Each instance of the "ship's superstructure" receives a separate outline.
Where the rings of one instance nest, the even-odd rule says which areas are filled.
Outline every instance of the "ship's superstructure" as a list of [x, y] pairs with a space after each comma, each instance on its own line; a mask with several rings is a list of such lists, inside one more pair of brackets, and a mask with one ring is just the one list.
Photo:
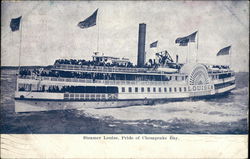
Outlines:
[[70, 60], [64, 59], [56, 60], [53, 66], [41, 69], [27, 70], [29, 69], [21, 69], [17, 78], [17, 89], [15, 93], [15, 112], [43, 111], [67, 109], [83, 109], [87, 107], [96, 108], [118, 107], [147, 104], [151, 105], [156, 102], [161, 101], [167, 102], [169, 101], [200, 97], [207, 97], [228, 92], [235, 88], [235, 77], [234, 73], [228, 66], [203, 64], [199, 63], [192, 63], [180, 64], [177, 57], [175, 62], [167, 51], [156, 52], [157, 60], [150, 60], [145, 64], [145, 46], [146, 24], [140, 24], [139, 29], [137, 65], [133, 65], [127, 58], [120, 58], [101, 55], [98, 53], [93, 54], [93, 60], [89, 61], [83, 60]]

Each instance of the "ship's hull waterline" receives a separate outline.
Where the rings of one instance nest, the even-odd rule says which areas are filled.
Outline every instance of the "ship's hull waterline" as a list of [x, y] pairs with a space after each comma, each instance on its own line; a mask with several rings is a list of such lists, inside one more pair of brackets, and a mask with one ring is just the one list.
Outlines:
[[132, 106], [144, 105], [147, 106], [154, 106], [154, 104], [172, 102], [177, 101], [181, 101], [199, 99], [214, 98], [223, 96], [227, 94], [235, 88], [235, 85], [216, 91], [217, 93], [212, 95], [194, 96], [178, 98], [171, 98], [149, 99], [129, 99], [119, 100], [97, 101], [84, 101], [60, 100], [50, 100], [42, 99], [44, 100], [38, 99], [24, 99], [16, 98], [15, 101], [15, 111], [16, 113], [27, 112], [33, 112], [59, 110], [69, 110], [71, 109], [82, 110], [90, 108], [98, 109], [113, 108], [118, 108]]

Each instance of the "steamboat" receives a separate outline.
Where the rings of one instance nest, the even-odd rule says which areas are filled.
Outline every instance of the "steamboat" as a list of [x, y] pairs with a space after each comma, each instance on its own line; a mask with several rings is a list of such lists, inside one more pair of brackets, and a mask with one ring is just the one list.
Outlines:
[[15, 112], [22, 112], [43, 111], [73, 109], [98, 108], [122, 107], [140, 105], [154, 105], [155, 103], [162, 102], [178, 101], [188, 99], [214, 97], [218, 95], [224, 94], [229, 92], [235, 88], [235, 73], [229, 66], [221, 65], [214, 65], [199, 63], [178, 63], [178, 55], [174, 61], [168, 51], [164, 51], [156, 53], [156, 59], [146, 62], [145, 53], [145, 46], [146, 24], [139, 24], [138, 50], [137, 61], [136, 65], [132, 64], [127, 58], [120, 58], [108, 56], [95, 52], [91, 61], [81, 60], [74, 60], [60, 59], [55, 61], [54, 65], [32, 70], [28, 69], [20, 69], [17, 78], [17, 84], [15, 94]]

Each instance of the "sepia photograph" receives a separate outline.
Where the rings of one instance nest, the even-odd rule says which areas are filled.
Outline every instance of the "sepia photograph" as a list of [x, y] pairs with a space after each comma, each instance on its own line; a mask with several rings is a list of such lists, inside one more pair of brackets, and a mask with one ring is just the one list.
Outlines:
[[[249, 84], [249, 1], [244, 1], [1, 1], [1, 122], [0, 133], [8, 136], [0, 139], [5, 143], [18, 137], [10, 135], [39, 135], [43, 134], [82, 135], [84, 140], [99, 140], [91, 135], [114, 135], [110, 137], [100, 136], [104, 139], [121, 140], [135, 139], [137, 137], [127, 136], [118, 136], [123, 134], [140, 135], [166, 135], [170, 134], [185, 135], [241, 135], [246, 136], [249, 132], [248, 126]], [[142, 140], [165, 140], [164, 137], [141, 136]], [[11, 148], [4, 148], [0, 151], [11, 154]], [[173, 140], [178, 139], [173, 136], [166, 136]], [[23, 142], [27, 140], [18, 138]], [[1, 147], [5, 146], [1, 141]]]

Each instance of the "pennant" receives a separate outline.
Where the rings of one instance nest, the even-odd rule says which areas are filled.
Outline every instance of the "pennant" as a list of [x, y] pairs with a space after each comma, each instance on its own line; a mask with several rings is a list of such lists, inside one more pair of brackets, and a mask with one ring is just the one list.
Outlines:
[[225, 55], [229, 55], [229, 53], [231, 46], [227, 46], [229, 47], [222, 48], [217, 54], [217, 56]]
[[83, 28], [88, 28], [96, 25], [96, 21], [98, 9], [94, 12], [94, 13], [83, 21], [79, 22], [78, 25], [80, 28], [85, 29]]
[[20, 24], [20, 23], [22, 16], [21, 16], [17, 18], [12, 18], [10, 23], [10, 27], [12, 32], [17, 31], [19, 30]]
[[150, 44], [150, 48], [152, 48], [157, 47], [158, 41], [156, 41]]

